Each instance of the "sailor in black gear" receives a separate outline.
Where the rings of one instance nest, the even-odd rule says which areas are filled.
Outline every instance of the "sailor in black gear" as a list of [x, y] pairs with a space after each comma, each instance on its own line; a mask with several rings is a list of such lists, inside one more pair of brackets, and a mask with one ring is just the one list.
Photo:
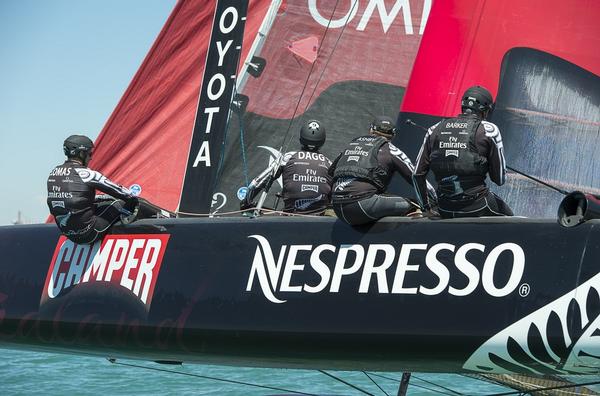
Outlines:
[[[383, 194], [387, 187], [394, 172], [398, 172], [408, 183], [412, 184], [413, 164], [406, 154], [396, 147], [390, 141], [394, 135], [396, 130], [394, 122], [391, 118], [384, 116], [379, 116], [370, 124], [370, 134], [353, 139], [334, 161], [329, 173], [333, 176], [334, 184], [332, 196], [333, 209], [340, 219], [351, 225], [357, 225], [375, 222], [379, 219], [386, 216], [404, 216], [418, 210], [418, 205], [403, 197]], [[436, 192], [429, 185], [433, 200]]]
[[242, 210], [257, 206], [253, 200], [259, 192], [263, 190], [268, 191], [273, 181], [282, 176], [283, 184], [282, 195], [284, 202], [284, 212], [304, 214], [323, 215], [330, 203], [331, 188], [332, 180], [327, 172], [332, 161], [319, 151], [326, 139], [325, 128], [318, 120], [310, 120], [301, 127], [300, 137], [301, 149], [297, 151], [287, 152], [277, 161], [275, 161], [249, 184], [247, 194], [240, 206]]
[[442, 218], [493, 216], [512, 216], [513, 212], [503, 200], [489, 190], [485, 183], [486, 175], [499, 186], [505, 184], [506, 168], [502, 140], [499, 128], [494, 123], [484, 121], [493, 105], [493, 98], [488, 90], [478, 85], [466, 90], [461, 101], [462, 113], [456, 117], [443, 120], [429, 128], [419, 153], [414, 176], [416, 192], [423, 210], [428, 211], [431, 205], [425, 193], [425, 183], [428, 172], [432, 170], [438, 185], [438, 210]]
[[[80, 135], [72, 135], [65, 140], [63, 147], [67, 160], [53, 169], [48, 178], [47, 185], [48, 193], [47, 204], [61, 232], [73, 242], [83, 244], [93, 243], [107, 233], [112, 225], [124, 215], [124, 219], [131, 220], [138, 207], [138, 199], [127, 189], [112, 182], [99, 172], [87, 168], [94, 148], [93, 143], [88, 137]], [[111, 197], [98, 198], [94, 195], [97, 189]]]

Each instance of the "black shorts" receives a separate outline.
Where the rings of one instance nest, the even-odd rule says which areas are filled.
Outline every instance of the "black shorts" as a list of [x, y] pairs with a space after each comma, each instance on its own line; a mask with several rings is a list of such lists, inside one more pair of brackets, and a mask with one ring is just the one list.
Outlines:
[[106, 200], [96, 201], [94, 204], [94, 215], [91, 222], [87, 226], [80, 229], [80, 231], [70, 232], [69, 231], [63, 232], [69, 239], [78, 244], [91, 244], [102, 238], [120, 218], [124, 211], [126, 205], [123, 201], [115, 199], [113, 200]]
[[467, 196], [462, 199], [455, 199], [449, 200], [440, 195], [438, 202], [439, 207], [438, 210], [442, 218], [458, 218], [471, 217], [494, 216], [513, 216], [513, 213], [509, 206], [499, 197], [490, 191], [486, 193], [472, 197]]
[[337, 216], [343, 221], [351, 225], [360, 225], [374, 222], [383, 217], [388, 216], [404, 216], [417, 208], [410, 201], [402, 197], [382, 195], [376, 194], [372, 196], [358, 201], [343, 203], [333, 203], [333, 208]]

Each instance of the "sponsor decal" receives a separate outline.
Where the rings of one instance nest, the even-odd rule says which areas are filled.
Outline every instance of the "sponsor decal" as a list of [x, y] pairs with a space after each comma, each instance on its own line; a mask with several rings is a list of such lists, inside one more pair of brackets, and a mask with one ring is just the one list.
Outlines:
[[347, 160], [347, 162], [356, 161], [354, 162], [359, 162], [360, 158], [359, 156], [349, 156]]
[[[600, 273], [573, 290], [511, 325], [487, 341], [474, 352], [465, 363], [463, 369], [489, 373], [526, 372], [535, 375], [599, 374], [600, 368]], [[518, 292], [529, 293], [523, 284]]]
[[318, 193], [319, 187], [318, 185], [308, 185], [302, 184], [301, 187], [301, 192], [309, 191], [313, 191], [316, 193]]
[[[323, 176], [316, 175], [316, 171], [315, 170], [307, 169], [307, 174], [303, 175], [295, 173], [292, 176], [292, 180], [295, 182], [299, 182], [318, 183], [327, 184], [327, 178]], [[314, 173], [315, 174], [310, 174], [310, 173]]]
[[356, 156], [362, 156], [367, 157], [369, 154], [369, 152], [362, 149], [362, 147], [358, 146], [351, 150], [345, 150], [344, 155], [349, 156], [355, 155]]
[[450, 136], [452, 137], [449, 137], [449, 142], [440, 141], [439, 144], [439, 148], [442, 149], [467, 149], [467, 143], [458, 141], [458, 138], [454, 137]]
[[314, 203], [321, 201], [323, 198], [323, 194], [321, 194], [313, 198], [299, 199], [298, 199], [294, 201], [294, 205], [295, 209], [302, 210], [306, 210]]
[[129, 191], [135, 196], [139, 196], [141, 194], [142, 190], [141, 186], [138, 184], [134, 184], [129, 187]]
[[485, 132], [493, 132], [495, 130], [494, 126], [489, 123], [484, 122], [483, 124]]
[[355, 180], [355, 178], [351, 177], [345, 177], [343, 178], [339, 178], [336, 182], [334, 187], [335, 191], [339, 192], [344, 191], [345, 187], [349, 185], [351, 182]]
[[[211, 214], [213, 214], [217, 213], [220, 209], [224, 207], [227, 201], [227, 197], [224, 193], [220, 192], [216, 192], [218, 193], [214, 193], [212, 198], [211, 205], [211, 210], [212, 210]], [[213, 211], [213, 209], [216, 205], [216, 207]]]
[[162, 261], [170, 235], [166, 234], [137, 234], [133, 235], [106, 235], [103, 240], [92, 245], [76, 244], [63, 236], [59, 238], [47, 275], [41, 298], [40, 304], [61, 296], [64, 291], [73, 286], [89, 283], [109, 283], [129, 290], [149, 309]]
[[200, 93], [198, 103], [179, 207], [185, 212], [205, 213], [210, 210], [211, 196], [211, 189], [205, 187], [212, 185], [216, 176], [219, 151], [214, 149], [222, 142], [224, 133], [227, 129], [230, 107], [237, 76], [237, 67], [242, 48], [243, 34], [246, 18], [248, 2], [236, 0], [217, 0], [216, 5]]
[[69, 199], [73, 197], [73, 196], [72, 192], [62, 192], [60, 186], [52, 186], [52, 190], [48, 192], [48, 198], [65, 199]]
[[459, 151], [457, 150], [445, 150], [445, 157], [452, 156], [459, 157]]
[[65, 208], [65, 204], [64, 201], [51, 201], [52, 208], [59, 207]]
[[[370, 25], [374, 28], [383, 28], [383, 34], [387, 33], [391, 26], [394, 25], [396, 18], [402, 18], [402, 23], [396, 23], [397, 26], [403, 26], [406, 35], [411, 35], [415, 34], [413, 24], [413, 17], [419, 16], [413, 11], [411, 13], [410, 0], [396, 0], [388, 11], [385, 0], [370, 0], [364, 1], [352, 0], [347, 3], [348, 11], [343, 14], [340, 18], [329, 20], [327, 11], [320, 11], [317, 5], [318, 0], [308, 0], [308, 6], [310, 14], [317, 23], [325, 27], [333, 29], [340, 28], [353, 22], [358, 13], [356, 31], [364, 31], [372, 20], [375, 19]], [[424, 0], [420, 16], [420, 22], [418, 34], [422, 36], [428, 18], [432, 3], [432, 0]]]
[[237, 191], [237, 198], [241, 201], [245, 198], [248, 192], [248, 187], [244, 186], [242, 187], [240, 187]]
[[[257, 244], [248, 279], [246, 291], [260, 290], [271, 303], [285, 303], [282, 293], [338, 293], [344, 283], [356, 284], [356, 280], [360, 278], [357, 294], [367, 293], [430, 296], [446, 293], [458, 297], [468, 296], [477, 290], [496, 298], [508, 296], [519, 288], [525, 267], [525, 253], [517, 243], [503, 243], [496, 246], [487, 246], [477, 243], [455, 245], [447, 243], [427, 244], [402, 244], [398, 246], [387, 244], [372, 244], [364, 246], [357, 244], [343, 244], [338, 246], [329, 244], [313, 245], [282, 245], [276, 252], [263, 235], [251, 235], [247, 238], [256, 240]], [[502, 271], [511, 268], [505, 281], [499, 282], [495, 276], [498, 260], [502, 256]], [[312, 280], [317, 275], [319, 280], [310, 284], [302, 283], [297, 280], [305, 271], [310, 271]], [[453, 256], [453, 266], [446, 266], [439, 258]], [[370, 290], [372, 280], [376, 280], [376, 288]], [[428, 278], [427, 284], [418, 284], [424, 278]], [[478, 255], [481, 260], [474, 262], [473, 255]], [[437, 282], [430, 281], [432, 276]], [[453, 282], [456, 277], [461, 279]]]

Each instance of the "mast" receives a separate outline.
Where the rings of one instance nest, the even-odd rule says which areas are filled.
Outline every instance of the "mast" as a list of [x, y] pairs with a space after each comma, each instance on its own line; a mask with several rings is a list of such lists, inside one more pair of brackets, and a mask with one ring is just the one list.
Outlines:
[[202, 84], [194, 124], [178, 211], [186, 213], [209, 213], [221, 147], [227, 127], [229, 116], [229, 110], [236, 79], [237, 67], [241, 52], [245, 24], [249, 1], [218, 0], [216, 6]]

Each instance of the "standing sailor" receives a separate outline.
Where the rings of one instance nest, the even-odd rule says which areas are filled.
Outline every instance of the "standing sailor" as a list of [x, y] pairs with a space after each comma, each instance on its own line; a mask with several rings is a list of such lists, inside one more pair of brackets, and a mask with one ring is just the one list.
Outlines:
[[301, 149], [297, 151], [289, 152], [283, 155], [279, 160], [274, 162], [250, 183], [246, 196], [241, 203], [241, 209], [246, 209], [256, 206], [252, 201], [259, 192], [263, 190], [268, 191], [273, 181], [282, 176], [283, 180], [282, 196], [284, 201], [284, 212], [306, 214], [323, 215], [330, 202], [331, 188], [332, 179], [327, 172], [332, 161], [318, 150], [324, 145], [326, 138], [325, 129], [318, 120], [310, 120], [301, 127], [300, 137]]
[[[408, 183], [412, 184], [413, 164], [406, 154], [396, 147], [390, 142], [396, 131], [393, 120], [385, 116], [379, 116], [371, 123], [369, 134], [355, 138], [349, 144], [335, 160], [328, 173], [333, 176], [334, 186], [332, 197], [333, 208], [336, 214], [340, 219], [351, 225], [357, 225], [371, 223], [385, 216], [403, 216], [418, 210], [418, 206], [409, 200], [400, 196], [384, 195], [394, 172], [398, 172]], [[432, 199], [435, 199], [435, 192], [431, 186]]]
[[[48, 178], [47, 185], [48, 193], [47, 204], [59, 228], [63, 234], [75, 243], [85, 244], [92, 243], [101, 238], [122, 215], [136, 213], [138, 205], [138, 199], [127, 189], [112, 182], [99, 172], [87, 168], [93, 152], [93, 143], [88, 137], [80, 135], [71, 135], [64, 142], [63, 149], [67, 159], [64, 163], [54, 168]], [[96, 189], [118, 199], [97, 200], [95, 196]]]
[[480, 86], [475, 86], [466, 90], [462, 98], [461, 105], [462, 113], [456, 117], [443, 120], [429, 128], [419, 153], [414, 176], [416, 192], [423, 210], [430, 211], [430, 203], [425, 192], [426, 174], [432, 169], [438, 184], [438, 209], [442, 218], [490, 216], [512, 216], [513, 212], [504, 201], [489, 190], [485, 182], [488, 173], [491, 180], [499, 186], [505, 184], [506, 168], [502, 140], [499, 128], [494, 123], [484, 121], [493, 105], [493, 98], [488, 90]]

